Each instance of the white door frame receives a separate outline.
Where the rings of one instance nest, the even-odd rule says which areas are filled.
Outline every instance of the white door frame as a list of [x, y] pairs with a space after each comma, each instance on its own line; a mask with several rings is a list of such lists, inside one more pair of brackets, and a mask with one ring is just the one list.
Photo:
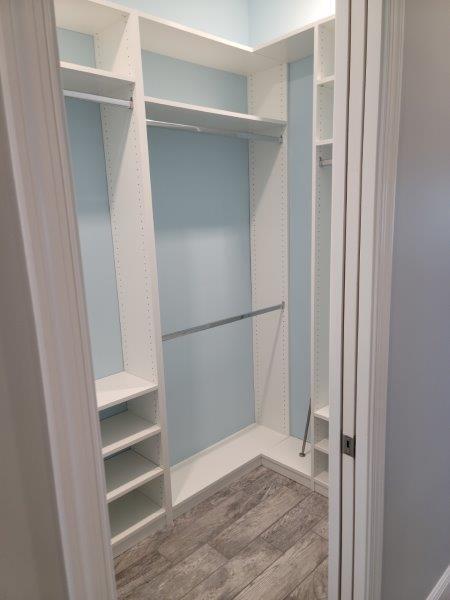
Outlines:
[[60, 82], [53, 0], [1, 0], [0, 5], [0, 144], [2, 160], [0, 183], [0, 267], [1, 281], [0, 304], [0, 386], [3, 414], [0, 424], [0, 445], [5, 466], [2, 475], [0, 527], [6, 560], [0, 560], [0, 596], [11, 598], [112, 600], [116, 598], [99, 431], [77, 228], [63, 102]]
[[404, 0], [368, 0], [366, 23], [359, 25], [367, 30], [366, 54], [363, 153], [361, 180], [361, 200], [357, 370], [356, 393], [356, 437], [353, 594], [354, 600], [381, 600], [381, 590], [385, 462], [386, 414], [394, 218], [403, 58], [404, 18]]

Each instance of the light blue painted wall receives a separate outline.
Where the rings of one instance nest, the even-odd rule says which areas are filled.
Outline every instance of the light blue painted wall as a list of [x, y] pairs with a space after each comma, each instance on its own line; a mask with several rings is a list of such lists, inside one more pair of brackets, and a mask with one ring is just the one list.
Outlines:
[[328, 16], [334, 13], [334, 0], [248, 0], [249, 20], [249, 37], [250, 45], [255, 46], [269, 41], [274, 38], [306, 25], [311, 22]]
[[290, 220], [290, 391], [291, 395], [290, 414], [291, 435], [303, 438], [310, 396], [310, 288], [311, 233], [312, 128], [313, 57], [289, 64], [288, 103], [289, 114], [288, 141]]
[[99, 106], [92, 103], [71, 99], [66, 99], [66, 106], [76, 203], [90, 332], [95, 377], [100, 378], [123, 370], [123, 363], [117, 292], [106, 176], [105, 163]]
[[171, 20], [244, 44], [248, 44], [249, 33], [247, 0], [125, 0], [121, 0], [122, 4], [145, 11], [157, 16]]
[[247, 81], [246, 77], [214, 69], [208, 68], [157, 54], [143, 51], [142, 58], [145, 94], [156, 97], [240, 112], [247, 112]]
[[63, 61], [76, 63], [84, 66], [95, 67], [95, 53], [93, 36], [65, 29], [59, 28], [57, 30], [57, 35], [60, 59]]
[[[155, 129], [149, 135], [152, 182], [163, 333], [248, 311], [251, 306], [249, 216], [248, 147], [244, 141], [223, 137]], [[251, 322], [247, 321], [163, 343], [171, 462], [176, 463], [254, 422], [252, 338]]]

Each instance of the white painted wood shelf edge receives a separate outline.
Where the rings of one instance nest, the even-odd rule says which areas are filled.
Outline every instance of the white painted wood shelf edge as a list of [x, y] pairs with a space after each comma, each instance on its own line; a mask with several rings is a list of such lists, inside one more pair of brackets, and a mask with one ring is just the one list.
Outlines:
[[158, 519], [165, 514], [165, 509], [160, 507], [156, 504], [147, 496], [139, 490], [134, 490], [115, 501], [110, 503], [108, 507], [111, 527], [111, 543], [113, 546], [123, 541]]
[[146, 114], [149, 119], [178, 124], [233, 132], [252, 133], [276, 137], [280, 137], [286, 128], [287, 122], [279, 119], [272, 119], [250, 114], [234, 112], [230, 111], [151, 97], [145, 97]]
[[65, 90], [97, 95], [125, 100], [129, 100], [132, 95], [134, 86], [134, 80], [124, 75], [120, 75], [109, 71], [61, 61], [60, 66], [62, 85]]
[[113, 457], [105, 460], [105, 471], [107, 495], [107, 503], [111, 502], [121, 497], [144, 484], [162, 475], [163, 469], [131, 449]]
[[157, 390], [158, 388], [157, 384], [136, 376], [125, 371], [124, 371], [96, 380], [95, 385], [96, 385], [97, 403], [98, 410], [102, 410], [138, 397]]
[[323, 420], [329, 421], [329, 406], [327, 405], [323, 407], [314, 411], [314, 416]]
[[151, 423], [127, 410], [124, 412], [102, 420], [100, 424], [102, 441], [102, 455], [105, 458], [121, 451], [150, 437], [157, 435], [161, 432], [161, 427]]

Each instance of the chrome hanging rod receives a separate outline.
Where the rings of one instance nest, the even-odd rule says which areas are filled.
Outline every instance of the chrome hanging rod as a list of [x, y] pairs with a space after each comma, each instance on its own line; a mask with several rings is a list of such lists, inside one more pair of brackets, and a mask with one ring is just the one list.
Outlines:
[[212, 322], [202, 325], [186, 329], [163, 335], [161, 340], [167, 341], [190, 334], [210, 329], [235, 322], [260, 315], [279, 310], [284, 310], [285, 306], [284, 300], [281, 304], [276, 305], [246, 313]]
[[332, 160], [330, 159], [322, 159], [320, 156], [319, 158], [319, 167], [333, 166], [332, 165]]
[[220, 135], [231, 137], [235, 137], [252, 141], [266, 141], [280, 143], [283, 141], [281, 136], [273, 136], [254, 133], [243, 132], [209, 128], [170, 122], [161, 121], [150, 119], [146, 119], [147, 125], [150, 126], [169, 129], [177, 129], [197, 133], [202, 133]]
[[113, 98], [97, 95], [86, 93], [67, 90], [63, 90], [64, 96], [93, 102], [101, 104], [107, 104], [121, 106], [131, 109], [132, 107], [132, 100], [125, 100]]

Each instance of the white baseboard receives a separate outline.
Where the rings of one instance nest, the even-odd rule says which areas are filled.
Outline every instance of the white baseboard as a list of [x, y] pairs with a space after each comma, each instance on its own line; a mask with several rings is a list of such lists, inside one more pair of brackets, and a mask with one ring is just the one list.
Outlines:
[[450, 600], [450, 565], [449, 565], [433, 589], [427, 598], [427, 600]]

